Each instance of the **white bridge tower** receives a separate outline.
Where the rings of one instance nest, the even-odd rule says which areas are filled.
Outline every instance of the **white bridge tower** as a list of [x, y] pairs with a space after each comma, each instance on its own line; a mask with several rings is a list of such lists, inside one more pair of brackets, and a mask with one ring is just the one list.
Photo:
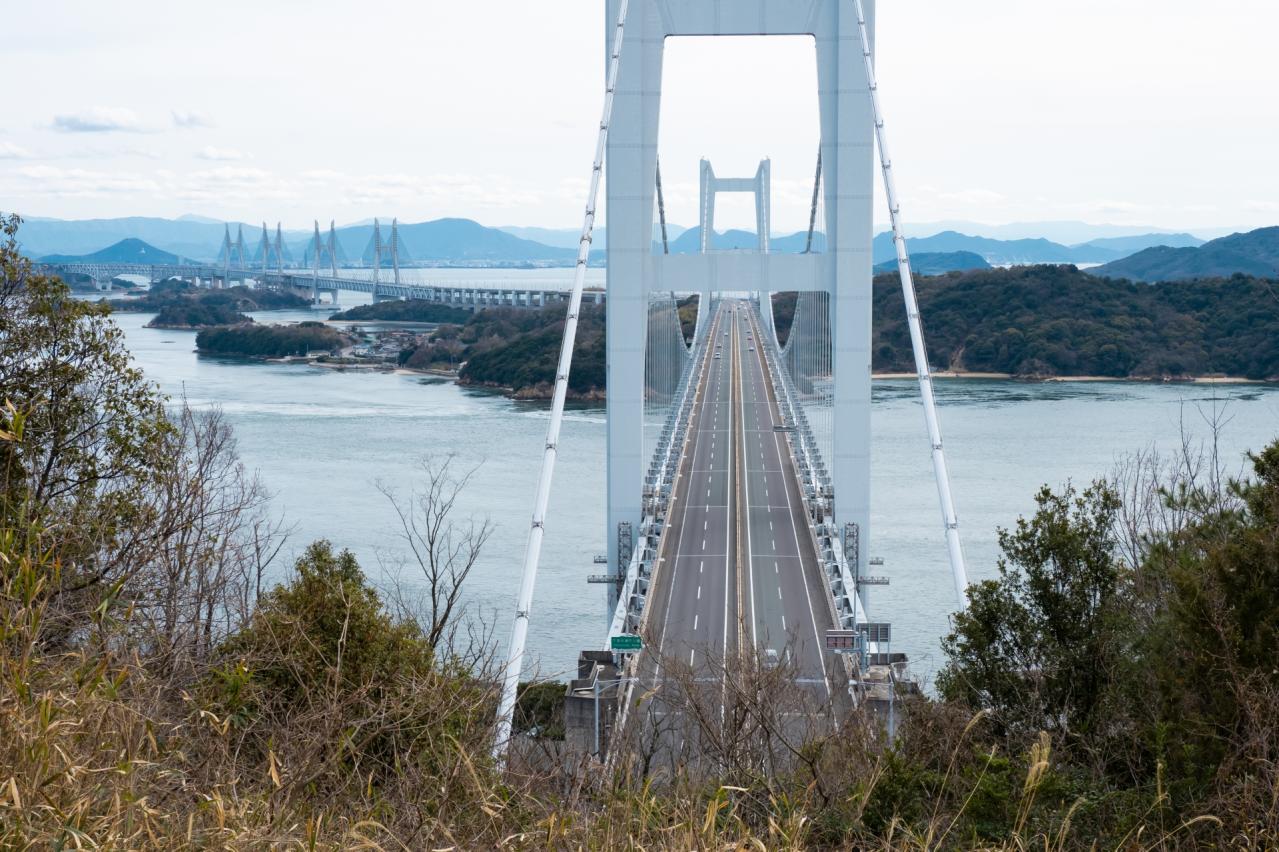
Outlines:
[[[868, 563], [870, 487], [870, 358], [875, 120], [868, 71], [855, 4], [844, 0], [630, 0], [607, 144], [608, 308], [607, 538], [610, 570], [619, 574], [618, 531], [624, 523], [639, 528], [645, 470], [644, 407], [646, 324], [650, 292], [746, 291], [763, 294], [765, 311], [769, 292], [813, 290], [828, 293], [832, 342], [834, 439], [831, 467], [836, 524], [859, 526], [859, 564]], [[652, 246], [664, 45], [668, 36], [754, 36], [809, 35], [815, 39], [822, 160], [825, 252], [801, 254], [768, 254], [766, 192], [757, 195], [761, 251], [672, 255], [654, 253]], [[703, 208], [716, 189], [739, 189], [737, 182], [727, 185], [703, 164]], [[611, 36], [623, 0], [609, 0], [605, 19]], [[865, 2], [868, 35], [873, 32], [874, 1]], [[766, 163], [749, 183], [768, 183]], [[709, 241], [712, 221], [704, 216], [703, 239]]]

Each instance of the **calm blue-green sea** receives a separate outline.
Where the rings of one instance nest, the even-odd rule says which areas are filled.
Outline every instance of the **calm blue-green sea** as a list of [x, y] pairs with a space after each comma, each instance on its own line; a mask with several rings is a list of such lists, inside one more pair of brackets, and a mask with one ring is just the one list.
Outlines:
[[[287, 550], [293, 554], [318, 537], [353, 550], [374, 582], [383, 583], [400, 557], [395, 518], [377, 483], [407, 490], [418, 477], [418, 462], [427, 455], [455, 454], [455, 464], [477, 471], [457, 510], [463, 515], [489, 518], [494, 534], [468, 583], [470, 612], [488, 619], [504, 654], [547, 421], [546, 405], [516, 402], [414, 375], [344, 373], [302, 366], [242, 363], [199, 357], [194, 352], [194, 332], [144, 329], [149, 315], [117, 314], [136, 361], [164, 392], [199, 406], [220, 406], [236, 428], [241, 456], [275, 494], [275, 508], [297, 527]], [[1040, 485], [1087, 481], [1108, 473], [1119, 457], [1151, 445], [1171, 449], [1179, 445], [1183, 431], [1203, 437], [1213, 408], [1226, 416], [1220, 442], [1225, 457], [1240, 468], [1244, 452], [1279, 437], [1279, 387], [1242, 385], [1211, 386], [956, 380], [938, 382], [939, 403], [966, 554], [974, 580], [994, 575], [997, 530], [1033, 508], [1033, 494]], [[911, 653], [917, 674], [928, 678], [939, 663], [938, 645], [954, 603], [922, 415], [914, 381], [879, 381], [875, 383], [872, 553], [882, 557], [892, 586], [874, 589], [873, 616], [893, 623], [894, 649]], [[564, 426], [529, 640], [543, 676], [561, 675], [574, 667], [578, 649], [598, 646], [604, 635], [604, 589], [585, 583], [595, 555], [604, 551], [604, 409], [595, 406], [570, 411]], [[260, 314], [262, 322], [315, 318], [309, 312]], [[565, 272], [529, 272], [526, 278], [553, 283]], [[474, 272], [457, 277], [492, 278]]]

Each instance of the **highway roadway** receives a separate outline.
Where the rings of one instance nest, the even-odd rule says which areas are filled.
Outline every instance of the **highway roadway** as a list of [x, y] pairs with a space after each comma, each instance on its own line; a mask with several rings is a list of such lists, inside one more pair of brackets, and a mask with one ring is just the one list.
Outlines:
[[[823, 633], [833, 625], [832, 607], [821, 581], [814, 540], [808, 526], [785, 432], [774, 430], [781, 418], [762, 352], [760, 328], [750, 303], [724, 300], [714, 315], [705, 353], [705, 361], [664, 532], [644, 626], [646, 649], [637, 668], [642, 688], [660, 704], [662, 691], [679, 671], [703, 682], [720, 677], [725, 659], [737, 657], [739, 651], [755, 653], [763, 665], [782, 664], [819, 703], [829, 704], [834, 696], [834, 661], [823, 654]], [[675, 734], [666, 747], [683, 760], [684, 738]], [[672, 712], [649, 706], [649, 717]]]

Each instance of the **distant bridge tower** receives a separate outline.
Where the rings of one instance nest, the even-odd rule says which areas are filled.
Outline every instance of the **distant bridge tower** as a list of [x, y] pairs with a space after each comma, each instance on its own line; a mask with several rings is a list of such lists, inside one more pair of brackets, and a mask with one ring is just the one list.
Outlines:
[[267, 227], [265, 220], [262, 224], [262, 234], [260, 247], [261, 265], [261, 274], [258, 286], [265, 287], [265, 280], [270, 261], [270, 248], [271, 244]]
[[282, 236], [282, 230], [281, 223], [277, 220], [277, 224], [273, 248], [276, 258], [276, 266], [277, 274], [281, 276], [281, 282], [284, 271], [285, 255], [285, 247]]
[[220, 253], [223, 264], [223, 287], [230, 287], [232, 267], [240, 271], [244, 268], [245, 261], [242, 225], [238, 227], [237, 238], [233, 243], [230, 237], [229, 224], [225, 226], [223, 246]]
[[771, 228], [771, 162], [768, 158], [761, 161], [753, 178], [721, 178], [716, 176], [710, 162], [704, 158], [700, 162], [700, 207], [699, 222], [702, 254], [714, 250], [714, 227], [716, 194], [720, 192], [732, 192], [753, 193], [756, 211], [756, 228], [758, 251], [768, 254]]
[[373, 269], [372, 281], [374, 302], [399, 298], [398, 295], [389, 295], [383, 292], [381, 286], [381, 271], [384, 257], [389, 254], [393, 272], [393, 281], [397, 288], [401, 284], [400, 263], [403, 254], [398, 232], [398, 218], [393, 218], [389, 241], [384, 242], [381, 236], [380, 221], [375, 218], [373, 233], [369, 243], [364, 252], [364, 257], [371, 257]]
[[[649, 297], [653, 291], [816, 291], [829, 293], [835, 433], [831, 463], [836, 523], [859, 525], [859, 564], [868, 565], [870, 486], [870, 392], [871, 260], [875, 119], [856, 8], [849, 0], [736, 0], [726, 4], [701, 0], [630, 0], [607, 144], [607, 361], [607, 536], [610, 570], [618, 572], [618, 531], [623, 523], [638, 528], [641, 519], [646, 458], [643, 441], [646, 331]], [[685, 255], [656, 254], [652, 248], [663, 59], [667, 36], [808, 35], [815, 39], [823, 183], [825, 252], [805, 254], [740, 252]], [[621, 0], [608, 0], [605, 44], [607, 65]], [[873, 50], [874, 1], [866, 0], [868, 35]]]

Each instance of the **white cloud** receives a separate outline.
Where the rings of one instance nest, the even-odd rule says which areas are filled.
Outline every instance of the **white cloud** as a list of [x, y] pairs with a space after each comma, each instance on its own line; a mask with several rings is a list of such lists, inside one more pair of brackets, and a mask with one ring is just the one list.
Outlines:
[[75, 133], [114, 132], [145, 132], [146, 129], [134, 111], [124, 108], [95, 107], [78, 113], [56, 115], [52, 122], [52, 128], [60, 132]]
[[192, 111], [172, 110], [172, 118], [174, 126], [182, 128], [193, 128], [210, 127], [214, 126], [212, 120], [205, 114], [198, 111]]
[[976, 188], [954, 192], [942, 193], [938, 196], [941, 200], [956, 202], [966, 205], [976, 205], [997, 204], [1006, 200], [1006, 196], [993, 190]]
[[153, 179], [139, 174], [120, 171], [107, 172], [82, 169], [67, 169], [46, 165], [32, 165], [17, 169], [17, 175], [42, 194], [62, 197], [83, 198], [101, 198], [126, 195], [155, 194], [161, 190], [161, 185]]
[[31, 152], [10, 142], [0, 141], [0, 159], [28, 159], [34, 156]]
[[236, 161], [245, 159], [249, 156], [243, 152], [236, 149], [228, 148], [221, 148], [213, 146], [206, 146], [195, 155], [201, 159], [217, 161]]

